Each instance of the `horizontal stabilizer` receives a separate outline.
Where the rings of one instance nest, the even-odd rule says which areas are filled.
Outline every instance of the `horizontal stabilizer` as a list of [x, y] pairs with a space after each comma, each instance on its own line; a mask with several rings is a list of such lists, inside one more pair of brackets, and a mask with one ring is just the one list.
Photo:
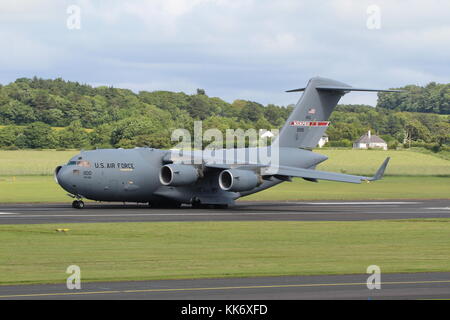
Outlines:
[[401, 90], [373, 89], [362, 88], [348, 87], [328, 86], [317, 86], [316, 88], [317, 90], [330, 91], [345, 91], [343, 92], [351, 91], [355, 91], [374, 92], [402, 92]]
[[296, 89], [288, 90], [285, 92], [289, 93], [294, 92], [301, 92], [305, 90], [307, 88], [300, 88]]
[[[318, 90], [325, 91], [335, 91], [348, 92], [353, 91], [372, 92], [404, 92], [401, 90], [379, 89], [356, 88], [355, 87], [335, 86], [328, 86], [322, 85], [324, 86], [316, 86], [317, 91]], [[300, 88], [296, 89], [285, 91], [289, 93], [294, 92], [301, 92], [305, 90], [307, 88]]]

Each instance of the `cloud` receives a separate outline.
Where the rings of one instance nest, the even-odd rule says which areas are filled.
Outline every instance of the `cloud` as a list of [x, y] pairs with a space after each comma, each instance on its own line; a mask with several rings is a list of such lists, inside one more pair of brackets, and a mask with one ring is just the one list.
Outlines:
[[[56, 76], [88, 83], [103, 83], [126, 86], [134, 90], [184, 90], [192, 92], [196, 87], [204, 88], [209, 93], [231, 101], [236, 98], [244, 98], [265, 103], [290, 104], [298, 98], [283, 91], [304, 85], [310, 77], [319, 75], [333, 78], [357, 86], [388, 88], [413, 83], [425, 84], [431, 81], [450, 82], [450, 66], [447, 59], [450, 54], [450, 2], [446, 1], [330, 0], [325, 2], [289, 0], [142, 0], [129, 1], [109, 0], [45, 0], [40, 2], [20, 0], [0, 3], [0, 14], [4, 26], [0, 34], [8, 46], [0, 54], [0, 67], [9, 71], [0, 77], [3, 83], [28, 74], [50, 77]], [[81, 7], [82, 29], [74, 32], [66, 29], [67, 7], [73, 4]], [[369, 30], [366, 26], [368, 5], [378, 5], [381, 11], [381, 30]], [[374, 94], [351, 94], [342, 101], [375, 103]]]

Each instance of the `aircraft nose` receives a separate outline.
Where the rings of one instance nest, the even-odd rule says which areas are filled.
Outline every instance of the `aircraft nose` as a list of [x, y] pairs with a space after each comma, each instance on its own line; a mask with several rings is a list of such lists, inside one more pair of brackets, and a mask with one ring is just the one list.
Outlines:
[[54, 176], [55, 182], [59, 184], [58, 175], [62, 167], [63, 166], [57, 166], [54, 171]]
[[67, 191], [72, 193], [72, 187], [70, 181], [70, 174], [71, 170], [64, 166], [59, 166], [55, 168], [54, 175], [55, 180], [61, 187]]

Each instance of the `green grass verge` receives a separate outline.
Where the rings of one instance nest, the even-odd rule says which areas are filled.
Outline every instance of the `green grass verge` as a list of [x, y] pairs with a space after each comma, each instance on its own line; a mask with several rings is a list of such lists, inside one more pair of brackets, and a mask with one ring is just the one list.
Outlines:
[[[245, 201], [263, 201], [330, 200], [352, 200], [371, 199], [375, 200], [390, 199], [450, 199], [450, 178], [446, 177], [386, 177], [382, 180], [370, 183], [356, 184], [351, 184], [323, 181], [316, 183], [307, 182], [302, 179], [296, 179], [291, 183], [287, 182], [262, 192], [241, 199]], [[9, 176], [0, 178], [0, 203], [35, 202], [70, 202], [71, 200], [63, 189], [58, 185], [51, 176]]]
[[353, 184], [324, 181], [317, 183], [308, 182], [302, 179], [296, 179], [291, 183], [287, 182], [272, 188], [249, 196], [241, 199], [248, 201], [258, 201], [317, 200], [372, 200], [395, 199], [450, 199], [450, 178], [446, 177], [431, 177], [425, 176], [421, 177], [397, 176], [395, 177], [386, 177], [379, 181], [369, 183]]
[[315, 152], [329, 156], [328, 160], [318, 166], [318, 170], [341, 172], [350, 174], [367, 175], [373, 175], [386, 157], [392, 157], [386, 171], [386, 175], [436, 176], [440, 175], [445, 176], [450, 176], [450, 161], [444, 159], [436, 156], [430, 153], [425, 153], [414, 151], [396, 151], [390, 150], [386, 151], [378, 150], [350, 150], [316, 149]]
[[0, 177], [0, 203], [29, 202], [71, 202], [71, 198], [68, 197], [66, 192], [57, 184], [52, 176], [10, 176], [6, 177]]
[[[371, 199], [375, 200], [388, 199], [450, 199], [450, 178], [446, 177], [386, 177], [382, 180], [370, 183], [356, 184], [351, 184], [323, 181], [316, 183], [307, 182], [302, 179], [296, 179], [291, 183], [287, 182], [262, 192], [241, 199], [245, 201], [263, 201], [330, 200], [352, 200]], [[70, 202], [71, 200], [63, 189], [58, 185], [51, 176], [9, 176], [0, 178], [0, 203], [31, 202]]]
[[66, 151], [44, 150], [40, 151], [32, 150], [26, 150], [4, 151], [0, 151], [0, 176], [16, 175], [52, 175], [55, 168], [59, 165], [67, 163], [69, 159], [79, 153], [79, 151]]
[[[416, 176], [420, 175], [443, 176], [450, 176], [450, 161], [440, 158], [434, 154], [411, 151], [400, 151], [360, 150], [348, 150], [316, 149], [315, 152], [326, 155], [330, 158], [318, 167], [319, 170], [323, 170], [353, 174], [372, 175], [387, 156], [392, 158], [390, 163], [386, 172], [387, 175], [407, 175]], [[52, 175], [56, 166], [67, 163], [69, 159], [78, 153], [78, 151], [63, 151], [45, 150], [41, 151], [25, 150], [19, 150], [15, 151], [0, 151], [0, 176], [29, 175]]]
[[[0, 284], [35, 283], [64, 283], [67, 276], [64, 271], [73, 263], [81, 267], [82, 281], [137, 280], [218, 277], [365, 273], [367, 266], [377, 264], [384, 273], [405, 272], [433, 272], [450, 271], [450, 219], [426, 219], [420, 220], [337, 222], [213, 222], [123, 223], [27, 225], [0, 225]], [[65, 226], [71, 229], [68, 233], [59, 233], [54, 230]]]

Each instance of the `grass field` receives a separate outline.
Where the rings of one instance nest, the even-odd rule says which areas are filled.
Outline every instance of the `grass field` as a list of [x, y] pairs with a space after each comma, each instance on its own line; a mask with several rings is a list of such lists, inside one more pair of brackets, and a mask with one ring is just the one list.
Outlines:
[[[301, 179], [296, 179], [291, 183], [287, 182], [262, 192], [243, 198], [244, 201], [256, 200], [271, 201], [304, 200], [330, 200], [387, 199], [450, 199], [450, 178], [446, 177], [386, 177], [382, 180], [368, 184], [364, 183], [359, 185], [324, 181], [317, 183], [307, 182]], [[71, 202], [65, 191], [55, 182], [52, 176], [9, 176], [0, 178], [0, 203], [23, 202]]]
[[[357, 185], [323, 181], [316, 184], [307, 182], [301, 179], [295, 179], [293, 183], [287, 183], [243, 199], [248, 200], [316, 200], [331, 199], [340, 200], [363, 199], [425, 199], [450, 198], [450, 161], [439, 158], [432, 155], [409, 151], [335, 150], [316, 150], [331, 158], [317, 168], [324, 170], [357, 174], [372, 175], [387, 155], [393, 157], [387, 169], [387, 177], [381, 181], [369, 184]], [[22, 150], [20, 151], [0, 151], [0, 203], [5, 202], [66, 202], [70, 200], [65, 193], [55, 182], [52, 177], [53, 171], [56, 166], [66, 162], [79, 151], [40, 151]]]
[[[390, 151], [368, 150], [346, 150], [318, 149], [314, 151], [323, 154], [330, 158], [318, 167], [319, 170], [324, 170], [357, 174], [369, 175], [373, 174], [385, 158], [389, 155], [392, 159], [386, 172], [387, 175], [435, 175], [450, 176], [450, 161], [428, 154], [412, 151]], [[47, 150], [43, 151], [21, 150], [15, 151], [0, 151], [0, 176], [19, 175], [52, 175], [54, 168], [58, 165], [65, 164], [70, 158], [78, 153], [78, 151], [61, 151]]]
[[[73, 263], [81, 267], [82, 281], [109, 280], [128, 280], [286, 275], [365, 273], [367, 266], [375, 264], [381, 267], [382, 272], [427, 272], [450, 271], [450, 219], [428, 219], [422, 220], [351, 222], [209, 222], [131, 223], [48, 225], [0, 225], [0, 284], [65, 282], [67, 275], [64, 270]], [[68, 233], [59, 233], [54, 230], [65, 226], [71, 229]]]
[[371, 175], [375, 172], [386, 157], [391, 157], [389, 165], [386, 171], [386, 175], [412, 175], [416, 176], [429, 175], [439, 175], [450, 176], [450, 161], [428, 154], [412, 151], [398, 151], [366, 150], [336, 150], [328, 149], [321, 150], [319, 149], [314, 151], [325, 155], [330, 158], [322, 164], [318, 166], [318, 170], [339, 172], [362, 175]]
[[[371, 183], [353, 184], [324, 181], [317, 183], [308, 182], [301, 179], [294, 179], [294, 182], [287, 182], [262, 192], [243, 198], [244, 201], [256, 200], [275, 201], [300, 200], [325, 200], [398, 199], [450, 199], [450, 178], [444, 177], [386, 177], [382, 180]], [[0, 203], [11, 202], [70, 202], [71, 200], [51, 176], [12, 176], [0, 178]]]
[[46, 150], [42, 151], [26, 150], [4, 151], [0, 151], [0, 176], [11, 175], [52, 175], [56, 166], [67, 163], [70, 158], [76, 155], [80, 151], [62, 151]]
[[287, 182], [273, 188], [242, 198], [244, 200], [264, 201], [311, 200], [368, 200], [397, 199], [446, 199], [450, 198], [450, 178], [446, 177], [409, 177], [397, 176], [395, 177], [385, 177], [383, 180], [370, 183], [352, 184], [324, 181], [320, 181], [316, 183], [307, 182], [301, 179], [296, 179], [291, 183]]

